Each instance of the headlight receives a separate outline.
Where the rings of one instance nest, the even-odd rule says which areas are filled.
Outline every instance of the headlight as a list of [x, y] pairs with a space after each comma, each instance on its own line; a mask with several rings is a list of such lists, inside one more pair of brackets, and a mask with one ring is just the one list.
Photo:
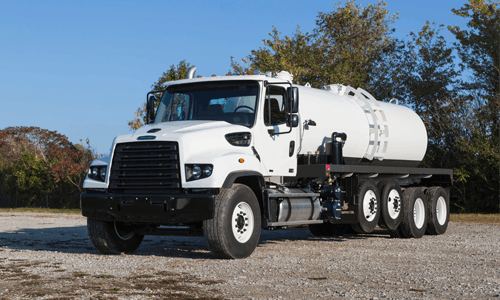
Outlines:
[[203, 174], [206, 176], [204, 177], [209, 177], [212, 173], [212, 167], [210, 166], [206, 166], [203, 171]]
[[202, 174], [201, 169], [199, 166], [194, 166], [192, 170], [192, 176], [194, 180], [195, 178], [195, 180], [200, 178]]
[[105, 180], [106, 176], [106, 167], [101, 167], [100, 170], [100, 178], [103, 180]]
[[212, 175], [213, 169], [213, 165], [209, 164], [187, 164], [185, 165], [186, 177], [186, 181], [191, 181], [206, 178]]
[[98, 169], [97, 167], [93, 167], [92, 170], [92, 176], [95, 178], [99, 177], [98, 176]]
[[104, 182], [106, 177], [107, 170], [107, 166], [91, 166], [89, 172], [88, 177], [92, 179]]
[[226, 139], [231, 145], [236, 146], [249, 146], [251, 141], [251, 133], [249, 132], [239, 132], [235, 133], [232, 133], [224, 135]]

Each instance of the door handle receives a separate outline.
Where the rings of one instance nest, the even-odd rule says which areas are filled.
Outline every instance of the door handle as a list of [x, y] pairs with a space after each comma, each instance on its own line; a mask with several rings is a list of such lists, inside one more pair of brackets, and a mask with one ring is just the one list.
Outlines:
[[295, 141], [291, 141], [289, 147], [289, 157], [293, 157], [292, 156], [294, 152], [295, 145]]

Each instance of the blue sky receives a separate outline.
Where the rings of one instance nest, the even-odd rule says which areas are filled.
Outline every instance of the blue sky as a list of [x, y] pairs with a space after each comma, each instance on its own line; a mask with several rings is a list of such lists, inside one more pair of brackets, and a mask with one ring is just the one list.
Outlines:
[[[283, 34], [292, 34], [298, 24], [303, 32], [313, 30], [318, 12], [330, 12], [337, 1], [260, 1], [98, 1], [12, 1], [0, 0], [0, 129], [11, 126], [36, 126], [62, 133], [75, 143], [88, 138], [99, 153], [108, 153], [114, 136], [129, 133], [127, 122], [144, 100], [151, 86], [169, 66], [185, 59], [197, 68], [197, 76], [225, 75], [229, 69], [231, 55], [239, 60], [261, 46], [274, 25]], [[461, 7], [465, 1], [437, 1], [423, 0], [415, 1], [387, 0], [387, 8], [392, 13], [399, 13], [399, 18], [393, 26], [396, 30], [395, 37], [404, 38], [411, 31], [419, 31], [427, 20], [440, 24], [465, 26], [466, 20], [452, 14], [451, 9]], [[454, 38], [447, 32], [443, 33], [450, 43]], [[377, 1], [356, 1], [363, 5]]]

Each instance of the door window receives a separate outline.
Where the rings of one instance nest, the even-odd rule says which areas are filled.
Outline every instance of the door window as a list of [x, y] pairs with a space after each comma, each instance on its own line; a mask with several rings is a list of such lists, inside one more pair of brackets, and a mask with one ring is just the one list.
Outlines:
[[286, 93], [284, 88], [272, 86], [269, 86], [267, 89], [265, 102], [264, 107], [264, 121], [266, 126], [273, 126], [283, 124], [285, 124], [286, 117], [285, 104], [285, 97]]

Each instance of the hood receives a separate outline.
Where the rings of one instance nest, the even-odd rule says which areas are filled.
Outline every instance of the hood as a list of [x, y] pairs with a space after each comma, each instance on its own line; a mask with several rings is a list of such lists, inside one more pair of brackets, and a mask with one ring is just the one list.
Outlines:
[[[211, 161], [210, 159], [214, 157], [218, 157], [234, 153], [248, 152], [248, 154], [252, 154], [251, 147], [239, 147], [231, 145], [226, 139], [225, 135], [230, 133], [245, 132], [253, 132], [250, 128], [240, 125], [232, 124], [222, 121], [178, 121], [174, 122], [168, 122], [143, 126], [131, 135], [119, 136], [116, 141], [117, 143], [130, 142], [136, 142], [140, 136], [149, 136], [151, 140], [158, 141], [177, 141], [182, 150], [181, 155], [183, 161], [188, 162], [192, 160], [203, 161]], [[155, 132], [147, 133], [154, 130]]]
[[[167, 122], [156, 124], [152, 124], [146, 125], [140, 128], [131, 135], [132, 138], [135, 138], [146, 135], [155, 136], [159, 139], [163, 140], [171, 135], [179, 135], [187, 133], [202, 132], [205, 134], [209, 132], [218, 133], [227, 133], [243, 131], [251, 131], [248, 127], [232, 124], [222, 121], [214, 121], [205, 120], [201, 121], [185, 121]], [[149, 133], [147, 132], [154, 129], [154, 132]]]

